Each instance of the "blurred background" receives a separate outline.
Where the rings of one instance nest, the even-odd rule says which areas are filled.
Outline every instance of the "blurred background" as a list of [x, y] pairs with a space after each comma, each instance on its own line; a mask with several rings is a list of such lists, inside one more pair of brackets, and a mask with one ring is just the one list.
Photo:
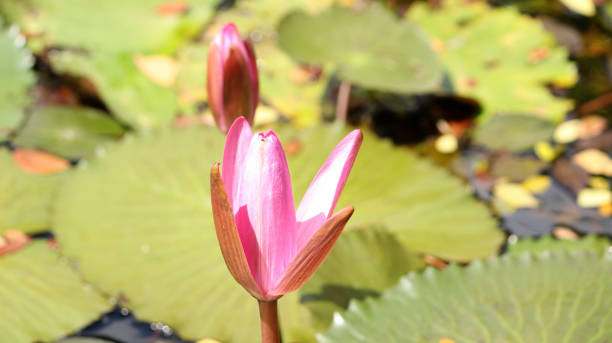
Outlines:
[[[282, 332], [285, 342], [315, 342], [315, 335], [329, 329], [334, 311], [346, 311], [351, 300], [376, 299], [409, 272], [430, 268], [443, 270], [451, 263], [463, 266], [474, 260], [550, 249], [604, 251], [612, 234], [612, 194], [610, 190], [612, 135], [608, 122], [612, 116], [612, 2], [601, 0], [432, 0], [428, 1], [320, 0], [104, 0], [0, 0], [0, 185], [0, 318], [0, 330], [10, 342], [46, 342], [85, 343], [122, 342], [248, 342], [258, 335], [257, 309], [246, 293], [232, 280], [220, 256], [211, 218], [208, 175], [212, 163], [221, 160], [224, 136], [216, 127], [207, 102], [207, 53], [212, 38], [227, 22], [234, 22], [244, 38], [253, 42], [259, 76], [260, 98], [254, 125], [278, 131], [287, 153], [297, 202], [334, 145], [354, 126], [364, 130], [364, 144], [337, 209], [353, 204], [357, 211], [328, 260], [301, 291], [285, 296], [280, 304]], [[330, 341], [353, 342], [337, 330], [326, 336]], [[425, 335], [431, 343], [443, 338]]]

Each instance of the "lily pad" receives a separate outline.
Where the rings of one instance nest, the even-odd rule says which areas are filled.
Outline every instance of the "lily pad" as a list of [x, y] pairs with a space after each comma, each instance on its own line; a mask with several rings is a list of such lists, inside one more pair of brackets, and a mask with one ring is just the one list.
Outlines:
[[442, 70], [437, 58], [418, 27], [405, 21], [400, 21], [389, 11], [377, 4], [373, 4], [369, 9], [359, 13], [346, 8], [334, 7], [314, 17], [303, 12], [294, 12], [285, 17], [281, 22], [278, 29], [280, 46], [298, 61], [310, 64], [334, 65], [338, 70], [340, 77], [363, 87], [403, 93], [415, 93], [431, 91], [438, 88], [442, 81]]
[[585, 253], [573, 255], [558, 253], [549, 253], [535, 257], [525, 254], [475, 262], [465, 269], [454, 265], [442, 271], [430, 269], [421, 275], [411, 274], [402, 279], [396, 287], [384, 293], [380, 299], [368, 299], [364, 302], [352, 302], [346, 314], [335, 317], [333, 327], [320, 338], [320, 342], [441, 342], [446, 341], [462, 342], [604, 342], [611, 336], [612, 318], [609, 314], [612, 298], [606, 295], [612, 290], [612, 259], [610, 255], [602, 258], [598, 255]]
[[[366, 134], [363, 143], [347, 184], [337, 205], [338, 209], [351, 205], [355, 206], [356, 210], [348, 225], [352, 227], [362, 227], [374, 224], [383, 226], [395, 234], [404, 247], [414, 252], [427, 253], [446, 259], [466, 261], [479, 257], [485, 257], [495, 253], [503, 240], [503, 236], [485, 206], [472, 197], [469, 187], [443, 169], [435, 166], [406, 149], [392, 147], [391, 142]], [[278, 131], [284, 144], [293, 146], [293, 152], [287, 157], [294, 187], [295, 200], [300, 200], [320, 165], [325, 161], [330, 151], [347, 132], [340, 126], [332, 126], [326, 129], [315, 129], [296, 132], [290, 129]]]
[[425, 262], [416, 255], [405, 250], [393, 235], [381, 228], [363, 228], [350, 230], [342, 234], [331, 253], [315, 274], [300, 290], [301, 302], [307, 306], [313, 315], [317, 331], [326, 329], [331, 323], [334, 312], [346, 309], [351, 299], [364, 299], [368, 297], [378, 297], [380, 293], [396, 284], [400, 277], [411, 271], [425, 268]]
[[64, 174], [41, 175], [29, 174], [21, 170], [14, 162], [11, 152], [5, 149], [0, 149], [0, 186], [2, 190], [0, 194], [0, 230], [11, 228], [18, 229], [28, 233], [36, 232], [50, 227], [51, 215], [51, 204], [60, 182]]
[[[224, 137], [215, 127], [193, 127], [186, 129], [169, 129], [149, 134], [125, 137], [122, 142], [110, 145], [104, 155], [84, 162], [62, 188], [55, 207], [54, 228], [57, 238], [68, 257], [76, 259], [86, 278], [110, 294], [124, 294], [129, 301], [128, 306], [143, 320], [165, 322], [187, 339], [210, 337], [222, 341], [239, 342], [250, 341], [259, 330], [256, 302], [232, 279], [222, 259], [213, 227], [209, 191], [209, 170], [213, 164], [221, 159]], [[393, 148], [390, 143], [367, 136], [339, 205], [354, 204], [357, 209], [352, 226], [362, 226], [373, 223], [394, 225], [393, 232], [401, 236], [401, 243], [415, 250], [430, 252], [440, 256], [465, 260], [489, 255], [496, 251], [503, 238], [484, 206], [471, 198], [468, 188], [442, 170], [408, 152]], [[343, 127], [321, 127], [302, 134], [288, 128], [281, 131], [281, 139], [286, 145], [301, 144], [301, 151], [290, 150], [289, 162], [298, 200], [333, 147], [347, 133]], [[385, 209], [379, 205], [382, 198], [391, 201]], [[297, 303], [282, 299], [290, 307]], [[116, 265], [131, 265], [127, 270]]]
[[61, 74], [66, 74], [85, 78], [92, 82], [100, 96], [111, 111], [118, 119], [134, 128], [144, 130], [165, 125], [172, 121], [178, 111], [178, 102], [174, 92], [171, 88], [160, 86], [145, 76], [136, 66], [132, 54], [117, 54], [95, 53], [85, 54], [73, 51], [56, 51], [49, 54], [54, 71]]
[[33, 0], [28, 2], [15, 1], [1, 2], [0, 9], [10, 21], [17, 23], [29, 36], [37, 37], [39, 47], [46, 46], [56, 46], [87, 49], [91, 51], [159, 53], [172, 51], [181, 43], [193, 37], [212, 15], [218, 1], [210, 0], [187, 0], [182, 2], [186, 4], [186, 11], [169, 13], [163, 11], [163, 6], [170, 0], [135, 0], [131, 1], [113, 0], [104, 1], [90, 0], [67, 0], [58, 2], [53, 0]]
[[25, 38], [18, 35], [15, 25], [7, 30], [2, 30], [2, 21], [0, 18], [0, 81], [0, 121], [0, 141], [5, 140], [11, 131], [18, 126], [22, 118], [24, 108], [31, 103], [31, 99], [28, 93], [28, 89], [35, 83], [35, 77], [30, 69], [33, 63], [33, 59], [28, 50], [24, 48]]
[[442, 3], [442, 9], [433, 9], [424, 3], [415, 4], [408, 13], [408, 18], [421, 25], [430, 36], [431, 41], [448, 71], [454, 89], [459, 95], [476, 98], [480, 102], [483, 108], [481, 119], [485, 121], [498, 114], [517, 113], [527, 114], [554, 121], [561, 120], [572, 107], [572, 100], [556, 98], [547, 89], [546, 84], [555, 83], [565, 86], [571, 86], [577, 78], [576, 66], [569, 61], [566, 49], [556, 44], [554, 37], [544, 29], [537, 20], [519, 13], [517, 9], [509, 7], [491, 9], [486, 3], [461, 0], [447, 0]]
[[38, 109], [30, 114], [24, 126], [19, 132], [13, 141], [16, 146], [34, 149], [41, 149], [70, 158], [79, 158], [93, 153], [96, 148], [115, 139], [124, 133], [124, 129], [104, 113], [94, 109], [81, 107], [51, 106]]
[[3, 340], [13, 343], [30, 343], [34, 341], [47, 341], [59, 338], [76, 330], [92, 321], [111, 307], [111, 303], [100, 295], [90, 286], [83, 284], [78, 274], [54, 251], [43, 241], [36, 241], [18, 251], [0, 257], [0, 314], [3, 319], [0, 325]]
[[576, 241], [568, 240], [562, 240], [556, 239], [552, 236], [544, 236], [540, 238], [527, 238], [518, 240], [508, 244], [508, 254], [519, 255], [525, 252], [539, 253], [548, 252], [555, 252], [570, 251], [572, 252], [587, 251], [599, 254], [603, 254], [612, 244], [612, 243], [608, 238], [602, 237], [598, 237], [594, 235], [589, 235]]
[[518, 152], [530, 149], [539, 141], [546, 141], [552, 138], [554, 126], [550, 121], [531, 116], [523, 115], [515, 115], [510, 114], [501, 116], [495, 116], [485, 123], [476, 127], [474, 134], [474, 144], [482, 145], [493, 150], [502, 150]]

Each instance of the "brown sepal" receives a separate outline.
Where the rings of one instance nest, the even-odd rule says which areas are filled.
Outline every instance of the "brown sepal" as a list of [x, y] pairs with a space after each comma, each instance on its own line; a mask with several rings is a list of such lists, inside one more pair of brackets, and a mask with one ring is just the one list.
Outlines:
[[274, 294], [279, 295], [285, 294], [299, 289], [314, 273], [327, 257], [349, 219], [352, 215], [354, 211], [354, 207], [350, 206], [338, 212], [326, 221], [320, 229], [315, 233], [304, 247], [293, 260], [287, 268], [283, 276], [274, 289]]
[[230, 272], [237, 282], [243, 286], [251, 295], [258, 299], [265, 300], [263, 294], [259, 287], [256, 283], [251, 273], [242, 245], [235, 222], [233, 212], [219, 170], [219, 162], [212, 167], [210, 178], [212, 207], [215, 226], [217, 236], [223, 257]]

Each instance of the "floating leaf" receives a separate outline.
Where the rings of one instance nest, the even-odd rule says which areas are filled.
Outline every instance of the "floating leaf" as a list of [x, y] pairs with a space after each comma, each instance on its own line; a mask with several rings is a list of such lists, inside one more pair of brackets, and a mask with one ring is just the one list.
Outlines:
[[442, 9], [433, 9], [425, 3], [416, 3], [408, 13], [408, 18], [421, 25], [429, 33], [443, 63], [448, 70], [455, 91], [464, 96], [472, 97], [480, 101], [483, 108], [481, 118], [484, 122], [497, 114], [519, 113], [533, 115], [550, 120], [560, 120], [572, 106], [571, 100], [555, 98], [546, 87], [547, 83], [555, 82], [565, 85], [573, 84], [577, 76], [576, 68], [568, 59], [568, 53], [564, 48], [557, 45], [553, 36], [544, 30], [539, 21], [530, 17], [522, 15], [514, 8], [510, 7], [490, 9], [486, 3], [460, 0], [447, 0], [442, 3]]
[[612, 159], [605, 153], [599, 150], [595, 149], [586, 149], [575, 154], [572, 158], [573, 162], [578, 165], [591, 174], [603, 175], [608, 176], [612, 176]]
[[19, 229], [29, 233], [35, 232], [44, 229], [49, 228], [51, 211], [50, 206], [55, 193], [63, 174], [43, 175], [30, 174], [23, 171], [16, 165], [10, 152], [4, 149], [0, 149], [0, 188], [3, 190], [0, 193], [0, 230], [11, 228]]
[[10, 1], [0, 3], [0, 10], [6, 14], [7, 18], [19, 24], [26, 33], [42, 42], [38, 45], [83, 48], [92, 51], [119, 52], [138, 52], [149, 53], [170, 52], [181, 43], [193, 37], [213, 13], [213, 8], [217, 2], [212, 0], [184, 1], [190, 10], [185, 14], [163, 15], [158, 13], [159, 6], [169, 2], [165, 0], [133, 0], [129, 1], [115, 0], [98, 1], [94, 0], [66, 0], [58, 2], [54, 0], [34, 0], [26, 2]]
[[374, 3], [368, 10], [358, 13], [346, 8], [334, 7], [316, 16], [311, 16], [303, 12], [295, 12], [290, 14], [281, 21], [278, 29], [280, 46], [298, 61], [310, 64], [334, 64], [341, 78], [364, 87], [404, 93], [412, 93], [432, 91], [440, 86], [442, 79], [442, 70], [434, 53], [417, 27], [405, 21], [400, 21], [389, 11]]
[[70, 167], [70, 162], [67, 160], [57, 156], [40, 151], [24, 149], [17, 149], [13, 151], [13, 157], [15, 162], [23, 172], [37, 174], [53, 174], [64, 171]]
[[[132, 309], [144, 320], [161, 321], [170, 325], [186, 338], [209, 337], [224, 341], [242, 342], [251, 340], [259, 329], [256, 304], [231, 277], [221, 257], [212, 222], [208, 178], [210, 167], [221, 159], [224, 137], [216, 128], [194, 127], [180, 130], [166, 130], [153, 134], [126, 137], [122, 142], [110, 146], [105, 154], [82, 164], [62, 188], [55, 208], [54, 229], [66, 255], [77, 260], [86, 278], [111, 294], [125, 294]], [[463, 260], [490, 255], [496, 251], [503, 238], [484, 206], [471, 198], [468, 188], [444, 171], [408, 152], [393, 148], [390, 143], [367, 136], [337, 209], [353, 203], [358, 210], [351, 220], [353, 226], [364, 226], [370, 223], [390, 225], [405, 246], [448, 258]], [[347, 133], [342, 127], [322, 127], [305, 132], [296, 132], [288, 128], [281, 130], [281, 139], [286, 145], [298, 139], [304, 148], [291, 151], [288, 158], [295, 189], [295, 197], [298, 201], [334, 145]], [[381, 208], [379, 199], [394, 199]], [[116, 265], [131, 265], [127, 270]]]
[[331, 322], [334, 311], [346, 310], [351, 299], [363, 299], [367, 297], [377, 297], [383, 291], [396, 284], [400, 277], [411, 271], [421, 269], [425, 267], [423, 260], [405, 250], [392, 234], [380, 228], [370, 228], [366, 229], [356, 229], [343, 233], [331, 253], [312, 278], [300, 289], [301, 302], [309, 308], [316, 322], [316, 329], [321, 330], [326, 329]]
[[538, 142], [550, 139], [553, 133], [554, 127], [549, 121], [534, 117], [522, 115], [505, 115], [493, 117], [487, 122], [477, 127], [474, 133], [474, 144], [483, 145], [493, 150], [503, 150], [515, 152], [522, 151], [532, 148]]
[[[347, 226], [352, 227], [361, 227], [373, 224], [381, 225], [392, 231], [403, 245], [412, 251], [429, 254], [451, 260], [468, 260], [493, 254], [501, 242], [502, 236], [484, 205], [472, 198], [469, 188], [440, 168], [404, 149], [394, 148], [390, 142], [366, 134], [357, 159], [338, 204], [337, 209], [352, 205], [357, 209]], [[285, 146], [297, 144], [300, 148], [288, 157], [296, 202], [301, 198], [319, 167], [327, 158], [329, 153], [346, 132], [341, 126], [333, 126], [326, 129], [299, 131], [284, 129], [278, 131]]]
[[0, 81], [0, 123], [0, 141], [5, 140], [10, 132], [17, 127], [23, 115], [23, 109], [30, 104], [31, 100], [27, 92], [30, 87], [34, 84], [35, 77], [30, 69], [33, 63], [33, 59], [30, 53], [22, 46], [26, 39], [17, 35], [15, 26], [6, 31], [2, 30], [2, 20], [0, 20]]
[[24, 127], [20, 130], [13, 142], [18, 147], [46, 150], [70, 158], [79, 158], [93, 153], [96, 148], [115, 139], [124, 133], [124, 129], [104, 113], [95, 109], [80, 107], [56, 106], [39, 108], [29, 115]]
[[172, 89], [161, 86], [152, 81], [137, 68], [131, 55], [127, 54], [85, 54], [69, 51], [59, 51], [48, 54], [56, 73], [84, 77], [91, 81], [96, 88], [99, 94], [114, 115], [123, 122], [137, 129], [148, 129], [168, 124], [178, 112], [178, 102]]
[[514, 255], [519, 255], [525, 252], [531, 252], [537, 254], [548, 252], [563, 252], [568, 251], [572, 252], [589, 251], [601, 255], [610, 247], [611, 243], [609, 239], [602, 237], [598, 237], [594, 235], [589, 235], [577, 241], [559, 240], [551, 236], [545, 236], [537, 239], [529, 238], [517, 240], [516, 242], [508, 244], [508, 253]]
[[111, 307], [111, 303], [95, 292], [91, 286], [83, 284], [78, 274], [70, 268], [64, 260], [43, 241], [37, 241], [16, 252], [0, 257], [0, 314], [3, 319], [0, 325], [3, 341], [14, 343], [30, 343], [34, 341], [46, 341], [58, 338], [74, 331], [94, 320]]
[[560, 0], [565, 6], [574, 12], [584, 16], [591, 17], [596, 13], [596, 9], [593, 0]]
[[526, 254], [475, 262], [465, 269], [455, 265], [440, 272], [430, 268], [422, 275], [412, 274], [403, 278], [396, 287], [384, 293], [380, 299], [368, 299], [364, 302], [353, 302], [346, 313], [335, 318], [333, 327], [320, 338], [320, 342], [437, 342], [443, 339], [451, 339], [456, 342], [604, 342], [611, 335], [612, 317], [608, 315], [612, 300], [607, 294], [612, 290], [612, 258], [585, 253], [572, 255], [558, 253], [541, 255], [536, 257]]

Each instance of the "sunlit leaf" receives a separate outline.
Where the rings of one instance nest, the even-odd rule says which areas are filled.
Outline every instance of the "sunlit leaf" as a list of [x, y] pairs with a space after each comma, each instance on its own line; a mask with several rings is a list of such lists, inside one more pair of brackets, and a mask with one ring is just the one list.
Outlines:
[[3, 341], [14, 343], [30, 343], [34, 341], [47, 341], [64, 336], [95, 320], [99, 315], [111, 308], [111, 303], [100, 295], [90, 286], [84, 284], [77, 273], [69, 267], [67, 263], [43, 241], [36, 241], [16, 252], [0, 257], [0, 315], [3, 319], [0, 323]]
[[557, 252], [570, 251], [574, 252], [585, 251], [590, 251], [599, 254], [603, 254], [612, 244], [612, 243], [608, 238], [602, 237], [598, 237], [594, 235], [589, 235], [576, 241], [564, 240], [555, 239], [553, 236], [546, 236], [539, 238], [528, 238], [517, 240], [508, 244], [507, 249], [508, 254], [519, 255], [525, 252], [539, 253], [548, 252]]
[[[184, 338], [208, 337], [231, 342], [249, 341], [259, 330], [256, 302], [232, 279], [221, 257], [212, 221], [209, 190], [209, 171], [213, 163], [221, 160], [224, 137], [217, 128], [193, 127], [125, 137], [122, 142], [109, 146], [105, 155], [84, 162], [62, 188], [55, 207], [54, 228], [64, 253], [77, 260], [86, 278], [111, 294], [125, 294], [129, 306], [142, 320], [166, 322]], [[388, 225], [400, 238], [401, 244], [415, 251], [426, 251], [446, 258], [466, 260], [495, 253], [503, 237], [484, 206], [471, 198], [468, 188], [442, 170], [408, 152], [393, 148], [390, 144], [368, 134], [337, 209], [352, 203], [358, 210], [351, 220], [351, 228], [371, 223]], [[286, 149], [294, 185], [296, 200], [300, 197], [333, 147], [347, 133], [342, 127], [322, 127], [301, 133], [288, 128], [279, 131]], [[290, 332], [299, 333], [300, 322]], [[381, 208], [381, 199], [389, 199]], [[116, 267], [130, 264], [130, 269]]]
[[425, 92], [437, 89], [442, 81], [442, 70], [434, 53], [429, 46], [419, 28], [405, 21], [400, 21], [389, 11], [374, 3], [368, 10], [359, 13], [338, 7], [334, 7], [314, 17], [303, 12], [293, 12], [283, 19], [278, 28], [280, 46], [299, 62], [326, 65], [331, 64], [336, 67], [341, 78], [368, 88], [405, 93]]
[[0, 17], [0, 125], [0, 141], [5, 140], [12, 129], [16, 128], [21, 120], [23, 115], [23, 110], [31, 101], [27, 90], [34, 84], [35, 78], [30, 69], [33, 63], [33, 59], [31, 55], [23, 46], [25, 39], [17, 35], [17, 31], [15, 26], [7, 30], [2, 30], [2, 21]]
[[0, 149], [0, 187], [2, 191], [0, 195], [0, 229], [15, 228], [29, 233], [49, 228], [51, 212], [50, 205], [63, 175], [64, 174], [38, 175], [25, 172], [16, 164], [11, 153], [4, 149]]
[[70, 158], [77, 158], [88, 155], [94, 152], [96, 148], [119, 137], [124, 132], [123, 128], [103, 112], [93, 109], [81, 107], [55, 106], [49, 106], [38, 109], [30, 114], [24, 126], [18, 133], [13, 142], [18, 147], [41, 149]]
[[509, 7], [489, 8], [486, 2], [480, 2], [460, 0], [447, 0], [442, 2], [443, 9], [433, 9], [425, 3], [417, 3], [408, 12], [408, 18], [421, 25], [429, 33], [432, 43], [449, 73], [454, 90], [462, 96], [474, 97], [483, 107], [482, 121], [486, 121], [496, 114], [516, 113], [533, 115], [550, 120], [560, 120], [572, 106], [572, 100], [554, 98], [545, 85], [549, 83], [556, 83], [566, 86], [572, 85], [577, 77], [576, 67], [568, 60], [568, 52], [556, 43], [554, 37], [543, 29], [542, 25], [535, 19], [520, 14], [515, 8]]
[[26, 33], [42, 42], [38, 45], [83, 48], [93, 51], [116, 52], [137, 52], [150, 53], [171, 51], [179, 44], [194, 36], [200, 28], [212, 14], [217, 1], [209, 0], [191, 0], [185, 1], [189, 8], [185, 14], [163, 15], [158, 12], [158, 7], [169, 0], [107, 0], [103, 1], [91, 0], [33, 0], [28, 2], [12, 1], [3, 1], [0, 5], [0, 10], [6, 14], [8, 19], [19, 24]]
[[84, 77], [93, 83], [98, 93], [114, 115], [123, 122], [137, 129], [149, 129], [167, 124], [174, 118], [178, 111], [178, 104], [175, 94], [172, 89], [158, 85], [141, 72], [136, 66], [132, 54], [99, 54], [95, 53], [85, 54], [69, 51], [52, 52], [49, 55], [54, 71], [60, 74], [67, 74], [73, 76]]
[[610, 335], [612, 324], [612, 317], [608, 315], [612, 300], [607, 294], [612, 290], [612, 258], [586, 253], [572, 255], [556, 253], [535, 257], [525, 254], [475, 262], [466, 268], [452, 266], [442, 271], [430, 269], [421, 275], [411, 274], [402, 279], [396, 287], [384, 293], [380, 299], [368, 299], [364, 302], [353, 302], [346, 313], [335, 318], [332, 328], [320, 338], [320, 342], [438, 342], [446, 338], [456, 342], [605, 342]]

